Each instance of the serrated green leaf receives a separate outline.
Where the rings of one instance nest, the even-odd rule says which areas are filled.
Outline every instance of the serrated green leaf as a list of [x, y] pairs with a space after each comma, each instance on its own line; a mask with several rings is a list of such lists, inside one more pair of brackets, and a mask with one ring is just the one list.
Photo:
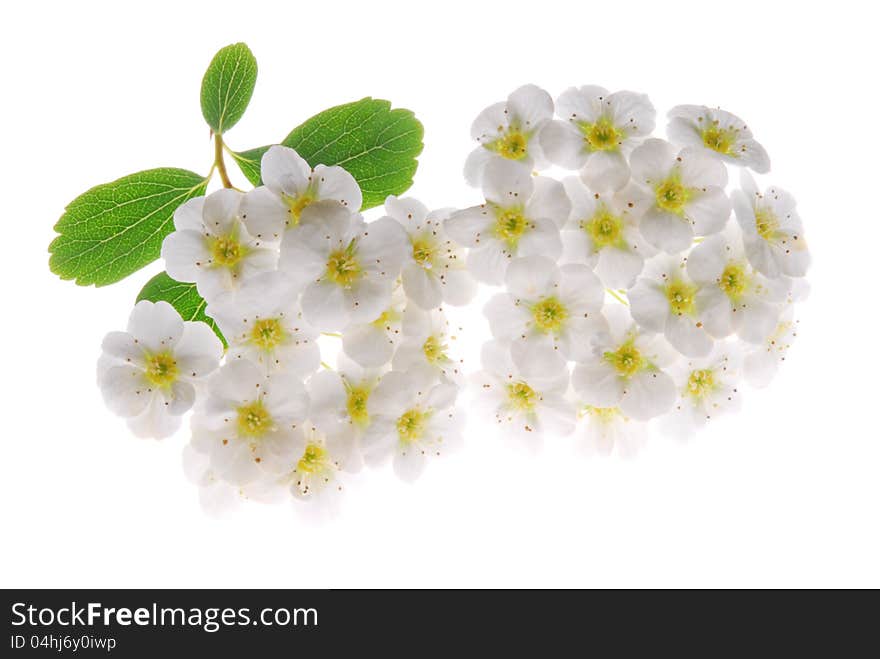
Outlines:
[[239, 168], [244, 175], [252, 185], [257, 186], [261, 185], [261, 160], [264, 153], [268, 150], [269, 146], [264, 146], [241, 152], [232, 152], [231, 154]]
[[257, 77], [257, 61], [245, 43], [237, 43], [222, 48], [213, 58], [202, 80], [201, 93], [201, 105], [203, 116], [215, 133], [223, 134], [241, 119], [252, 97]]
[[179, 282], [173, 279], [165, 272], [161, 272], [148, 281], [137, 296], [137, 301], [146, 300], [154, 302], [165, 301], [172, 305], [185, 321], [199, 321], [207, 323], [226, 347], [227, 343], [215, 321], [205, 313], [206, 301], [200, 296], [194, 283]]
[[208, 181], [205, 177], [187, 170], [172, 168], [158, 168], [137, 173], [94, 187], [72, 201], [54, 227], [58, 235], [49, 246], [51, 270], [63, 279], [75, 279], [77, 284], [103, 286], [120, 280], [158, 258], [163, 240], [173, 229], [173, 214], [177, 207], [189, 199], [204, 194]]
[[[293, 130], [281, 143], [294, 149], [313, 167], [318, 164], [342, 166], [354, 176], [363, 192], [363, 210], [382, 204], [388, 195], [400, 195], [410, 187], [418, 164], [416, 159], [423, 149], [423, 127], [411, 111], [398, 108], [392, 110], [390, 101], [368, 98], [334, 107], [317, 114]], [[255, 185], [259, 184], [259, 165], [261, 156], [269, 147], [262, 147], [234, 154], [235, 159], [245, 176]]]

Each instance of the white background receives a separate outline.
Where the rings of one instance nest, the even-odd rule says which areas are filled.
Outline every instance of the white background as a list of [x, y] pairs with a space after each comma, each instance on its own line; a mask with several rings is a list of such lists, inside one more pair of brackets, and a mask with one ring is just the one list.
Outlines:
[[[468, 2], [464, 3], [214, 2], [13, 3], [5, 8], [0, 34], [3, 202], [0, 456], [0, 586], [218, 587], [465, 586], [880, 586], [877, 294], [880, 280], [877, 62], [876, 19], [863, 14], [864, 3], [674, 2]], [[226, 137], [233, 148], [243, 149], [279, 140], [297, 123], [323, 108], [372, 94], [416, 111], [427, 131], [414, 193], [431, 206], [469, 205], [479, 200], [461, 179], [461, 165], [470, 149], [469, 124], [480, 109], [527, 81], [538, 83], [556, 95], [568, 86], [588, 83], [647, 92], [661, 113], [677, 103], [720, 105], [745, 117], [773, 158], [772, 181], [795, 192], [813, 253], [812, 296], [800, 311], [801, 333], [780, 376], [769, 389], [750, 392], [742, 413], [709, 429], [687, 446], [657, 437], [635, 461], [573, 458], [569, 439], [551, 438], [541, 457], [521, 455], [486, 437], [473, 419], [463, 452], [431, 466], [414, 487], [397, 482], [390, 470], [368, 472], [361, 485], [351, 488], [343, 516], [327, 526], [306, 525], [289, 508], [250, 506], [229, 521], [206, 518], [179, 464], [186, 431], [165, 442], [138, 441], [102, 406], [93, 371], [103, 333], [124, 327], [134, 296], [159, 263], [114, 286], [94, 290], [61, 281], [48, 272], [46, 249], [65, 204], [88, 187], [140, 169], [172, 165], [206, 172], [213, 156], [199, 108], [199, 83], [207, 63], [219, 47], [241, 39], [250, 45], [261, 66], [256, 93], [246, 117]], [[486, 324], [476, 308], [462, 350], [473, 367]]]

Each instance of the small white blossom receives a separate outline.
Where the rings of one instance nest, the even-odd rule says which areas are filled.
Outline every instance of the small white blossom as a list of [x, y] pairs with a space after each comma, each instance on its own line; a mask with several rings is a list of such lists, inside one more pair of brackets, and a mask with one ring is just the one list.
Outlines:
[[753, 178], [747, 171], [743, 171], [741, 178], [742, 191], [734, 191], [732, 198], [737, 219], [742, 229], [746, 254], [753, 267], [768, 277], [775, 278], [784, 275], [792, 277], [804, 277], [810, 264], [810, 257], [800, 217], [797, 212], [795, 199], [787, 192], [775, 186], [760, 192]]
[[405, 252], [406, 234], [396, 221], [386, 217], [366, 224], [359, 214], [353, 214], [340, 204], [321, 202], [310, 205], [303, 211], [299, 224], [289, 231], [282, 245], [280, 268], [298, 280], [309, 281], [302, 294], [301, 305], [305, 319], [319, 331], [328, 332], [340, 331], [349, 325], [374, 321], [388, 305], [393, 283], [398, 276]]
[[229, 344], [228, 357], [232, 359], [247, 359], [261, 365], [269, 372], [282, 369], [287, 370], [301, 377], [305, 377], [317, 369], [320, 361], [320, 350], [317, 343], [318, 333], [304, 321], [298, 304], [299, 286], [277, 271], [255, 276], [244, 283], [239, 291], [221, 296], [208, 306], [207, 314], [215, 319]]
[[622, 188], [630, 179], [630, 170], [627, 157], [635, 146], [653, 131], [655, 123], [655, 109], [646, 95], [627, 91], [611, 93], [598, 85], [567, 89], [557, 100], [556, 113], [562, 120], [554, 120], [542, 130], [540, 137], [542, 147], [549, 161], [566, 168], [581, 170], [582, 179], [595, 191], [612, 191]]
[[192, 407], [196, 397], [196, 387], [207, 376], [218, 368], [223, 349], [221, 342], [207, 324], [200, 322], [184, 322], [178, 313], [169, 303], [162, 301], [155, 303], [145, 300], [137, 303], [130, 316], [127, 331], [107, 333], [102, 344], [102, 355], [98, 363], [97, 380], [105, 402], [112, 412], [127, 419], [129, 426], [136, 436], [161, 438], [171, 435], [179, 428], [183, 414]]
[[358, 470], [362, 463], [362, 452], [360, 448], [360, 439], [371, 422], [371, 418], [368, 407], [369, 398], [379, 382], [381, 371], [374, 369], [363, 369], [349, 360], [341, 358], [338, 367], [338, 371], [324, 370], [312, 376], [308, 383], [308, 390], [310, 398], [310, 418], [315, 426], [329, 436], [349, 442], [351, 448], [347, 460], [346, 468], [349, 472]]
[[611, 456], [613, 452], [625, 459], [633, 458], [645, 445], [648, 435], [645, 423], [630, 418], [623, 414], [619, 407], [599, 407], [587, 405], [583, 407], [581, 414], [583, 427], [581, 435], [578, 439], [578, 447], [587, 455]]
[[385, 201], [385, 212], [402, 225], [408, 236], [409, 248], [402, 269], [401, 277], [403, 288], [409, 298], [422, 309], [429, 310], [446, 303], [458, 306], [466, 304], [476, 295], [476, 284], [466, 268], [465, 251], [445, 235], [444, 222], [450, 211], [436, 211], [432, 213], [416, 199], [390, 196]]
[[377, 317], [369, 322], [351, 325], [345, 329], [342, 335], [342, 351], [352, 360], [364, 368], [376, 368], [390, 363], [396, 347], [402, 338], [401, 327], [403, 312], [407, 299], [400, 284], [395, 284], [387, 306]]
[[229, 189], [221, 189], [205, 197], [193, 198], [177, 208], [174, 214], [175, 231], [164, 239], [161, 251], [167, 273], [176, 281], [196, 283], [199, 294], [210, 301], [223, 292], [237, 289], [245, 279], [257, 273], [274, 270], [278, 259], [277, 243], [252, 236], [245, 227], [240, 212], [242, 193]]
[[307, 503], [313, 515], [331, 515], [338, 511], [344, 487], [341, 473], [348, 470], [348, 463], [353, 450], [352, 436], [346, 435], [329, 435], [310, 425], [305, 431], [304, 446], [293, 457], [288, 465], [279, 476], [272, 479], [271, 486], [286, 490], [297, 502]]
[[504, 440], [514, 439], [536, 448], [546, 433], [557, 437], [569, 434], [575, 429], [576, 418], [574, 407], [565, 397], [569, 384], [569, 373], [567, 368], [553, 378], [538, 378], [525, 376], [510, 357], [510, 346], [496, 341], [485, 343], [481, 353], [482, 370], [473, 377], [474, 384], [477, 388], [478, 404], [482, 416], [496, 419], [499, 433]]
[[675, 382], [679, 398], [671, 411], [662, 421], [662, 426], [666, 432], [680, 439], [687, 439], [710, 420], [722, 414], [738, 410], [741, 404], [739, 388], [742, 375], [742, 356], [737, 344], [730, 342], [718, 343], [710, 355], [698, 359], [682, 360], [668, 369]]
[[461, 362], [449, 354], [451, 344], [457, 340], [457, 336], [450, 324], [442, 308], [425, 311], [409, 304], [402, 314], [402, 339], [394, 354], [392, 364], [393, 370], [406, 371], [417, 368], [433, 372], [436, 376], [459, 382], [463, 376]]
[[671, 253], [677, 253], [691, 246], [694, 236], [706, 236], [722, 230], [730, 216], [731, 204], [724, 190], [727, 180], [727, 171], [723, 163], [693, 148], [677, 151], [670, 143], [657, 139], [648, 139], [631, 154], [632, 177], [642, 198], [633, 202], [644, 209], [639, 225], [642, 236], [651, 244], [661, 250]]
[[772, 381], [781, 365], [785, 360], [791, 345], [797, 336], [798, 328], [798, 322], [794, 317], [794, 309], [790, 304], [784, 310], [776, 327], [770, 335], [761, 345], [753, 347], [746, 355], [744, 361], [744, 372], [747, 382], [754, 387], [764, 388]]
[[673, 380], [663, 369], [674, 362], [675, 356], [661, 335], [643, 333], [621, 307], [611, 307], [606, 312], [609, 322], [609, 332], [597, 336], [594, 340], [593, 355], [577, 364], [572, 374], [572, 386], [584, 404], [598, 408], [618, 408], [626, 417], [638, 420], [647, 420], [669, 411], [675, 402], [675, 388]]
[[478, 281], [495, 285], [502, 284], [509, 259], [517, 256], [542, 255], [555, 260], [560, 256], [562, 248], [559, 232], [570, 214], [570, 203], [560, 182], [544, 177], [535, 177], [518, 163], [498, 159], [487, 166], [483, 182], [484, 204], [455, 212], [445, 223], [446, 232], [458, 243], [471, 249], [467, 258], [468, 269]]
[[534, 85], [529, 84], [521, 87], [510, 94], [506, 102], [495, 103], [481, 112], [473, 123], [471, 130], [471, 136], [481, 144], [469, 156], [465, 164], [464, 175], [469, 185], [480, 187], [487, 163], [500, 159], [518, 162], [528, 169], [542, 168], [545, 164], [538, 137], [542, 127], [553, 117], [553, 100], [547, 92]]
[[343, 167], [318, 165], [314, 169], [291, 148], [277, 145], [269, 148], [261, 159], [261, 177], [264, 184], [247, 193], [243, 202], [243, 217], [251, 234], [268, 240], [280, 239], [286, 230], [298, 224], [305, 209], [312, 204], [324, 201], [336, 202], [353, 212], [359, 211], [362, 204], [362, 193], [356, 180]]
[[591, 356], [591, 338], [598, 333], [607, 331], [605, 320], [600, 311], [604, 300], [604, 291], [596, 275], [586, 265], [570, 264], [559, 267], [550, 259], [540, 256], [516, 258], [508, 269], [506, 277], [507, 292], [496, 295], [487, 304], [485, 310], [494, 338], [510, 342], [513, 361], [524, 374], [530, 376], [553, 377], [565, 369], [567, 360], [580, 360]]
[[668, 112], [669, 121], [667, 132], [670, 140], [682, 146], [700, 148], [711, 155], [731, 164], [749, 168], [758, 173], [767, 173], [770, 169], [770, 160], [764, 147], [755, 140], [750, 129], [740, 118], [726, 111], [698, 105], [678, 105]]
[[690, 279], [684, 258], [664, 255], [652, 260], [647, 266], [633, 289], [628, 292], [632, 316], [643, 329], [664, 334], [669, 343], [684, 355], [692, 357], [706, 356], [711, 350], [714, 342], [701, 319], [698, 302], [702, 287]]
[[189, 442], [184, 447], [182, 454], [183, 469], [186, 477], [192, 484], [198, 487], [200, 506], [205, 513], [213, 517], [221, 517], [226, 516], [238, 508], [246, 499], [239, 487], [228, 483], [218, 478], [211, 466], [210, 456], [195, 450]]
[[267, 376], [262, 368], [246, 360], [227, 362], [210, 382], [208, 394], [203, 408], [197, 409], [192, 420], [192, 447], [210, 456], [210, 466], [218, 478], [233, 485], [244, 486], [266, 478], [279, 475], [304, 446], [303, 424], [308, 414], [309, 399], [302, 381], [294, 375], [283, 371]]
[[572, 204], [572, 210], [562, 233], [565, 260], [587, 264], [593, 268], [605, 286], [614, 289], [630, 288], [642, 270], [645, 259], [657, 252], [643, 240], [638, 230], [638, 215], [627, 201], [629, 197], [625, 192], [611, 196], [591, 191], [577, 178], [570, 177], [562, 181]]
[[696, 296], [696, 304], [701, 322], [707, 332], [717, 338], [723, 338], [733, 334], [750, 343], [762, 343], [774, 331], [791, 289], [791, 280], [785, 278], [769, 279], [754, 270], [746, 259], [739, 230], [733, 224], [726, 232], [708, 238], [692, 250], [687, 261], [687, 271], [700, 288]]
[[419, 369], [407, 372], [392, 371], [384, 375], [369, 397], [368, 406], [371, 421], [361, 439], [365, 461], [369, 464], [379, 464], [391, 456], [395, 473], [404, 481], [414, 481], [423, 472], [429, 455], [438, 456], [456, 447], [460, 443], [461, 420], [454, 406], [458, 388], [447, 381], [440, 382], [430, 373]]

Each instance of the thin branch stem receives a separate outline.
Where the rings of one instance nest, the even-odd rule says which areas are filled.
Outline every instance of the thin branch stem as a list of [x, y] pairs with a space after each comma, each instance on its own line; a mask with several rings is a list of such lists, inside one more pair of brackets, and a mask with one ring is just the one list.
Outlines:
[[219, 174], [222, 183], [224, 187], [234, 189], [235, 187], [232, 183], [228, 175], [223, 155], [224, 145], [221, 134], [214, 134], [215, 150], [215, 155], [214, 166]]
[[612, 289], [606, 289], [607, 293], [611, 295], [615, 299], [619, 302], [629, 307], [628, 301], [617, 292]]

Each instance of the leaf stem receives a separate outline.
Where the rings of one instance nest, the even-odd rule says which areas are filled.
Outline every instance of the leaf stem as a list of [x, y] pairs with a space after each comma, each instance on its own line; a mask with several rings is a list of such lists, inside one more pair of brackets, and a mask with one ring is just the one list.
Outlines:
[[214, 133], [215, 151], [215, 155], [214, 166], [218, 172], [224, 188], [232, 188], [236, 187], [232, 183], [228, 175], [223, 155], [224, 145], [222, 135], [218, 133]]

